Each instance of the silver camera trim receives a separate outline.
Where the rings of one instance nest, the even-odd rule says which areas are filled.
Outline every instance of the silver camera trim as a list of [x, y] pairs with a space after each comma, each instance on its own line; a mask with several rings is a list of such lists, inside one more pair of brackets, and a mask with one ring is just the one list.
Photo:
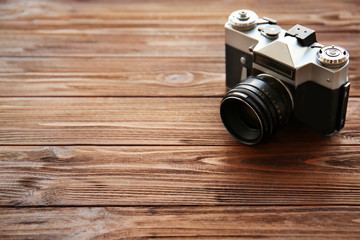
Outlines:
[[[254, 56], [254, 53], [258, 53], [294, 69], [295, 73], [294, 79], [285, 76], [253, 62], [253, 67], [258, 69], [263, 72], [271, 75], [287, 83], [292, 85], [296, 88], [305, 82], [312, 81], [322, 86], [333, 90], [338, 88], [348, 81], [348, 67], [349, 61], [347, 59], [342, 62], [343, 66], [328, 67], [328, 65], [321, 63], [317, 56], [320, 49], [318, 43], [315, 43], [310, 46], [302, 46], [294, 36], [286, 36], [286, 30], [282, 29], [277, 35], [277, 38], [271, 37], [266, 37], [262, 31], [267, 26], [271, 24], [265, 19], [258, 19], [255, 26], [251, 29], [242, 30], [235, 26], [229, 20], [225, 25], [225, 43], [241, 51], [245, 52]], [[249, 10], [240, 10], [233, 12], [233, 14], [242, 11], [251, 11]], [[344, 48], [338, 47], [345, 50]]]

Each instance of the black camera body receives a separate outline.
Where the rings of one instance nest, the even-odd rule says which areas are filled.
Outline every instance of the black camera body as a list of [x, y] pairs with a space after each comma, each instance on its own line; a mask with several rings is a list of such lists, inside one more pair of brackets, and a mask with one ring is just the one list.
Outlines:
[[228, 131], [241, 142], [250, 145], [258, 143], [277, 132], [278, 127], [287, 123], [292, 116], [300, 124], [326, 135], [332, 135], [344, 127], [350, 84], [348, 80], [348, 74], [349, 54], [344, 48], [336, 46], [325, 46], [317, 43], [314, 30], [298, 25], [287, 31], [282, 29], [276, 24], [276, 20], [268, 18], [259, 19], [253, 11], [247, 10], [238, 10], [231, 14], [225, 26], [226, 73], [226, 87], [230, 89], [222, 101], [220, 111], [223, 122]]

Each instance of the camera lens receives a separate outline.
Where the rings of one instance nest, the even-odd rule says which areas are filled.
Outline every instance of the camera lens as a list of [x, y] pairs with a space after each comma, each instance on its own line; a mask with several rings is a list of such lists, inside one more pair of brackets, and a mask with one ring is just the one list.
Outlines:
[[288, 122], [293, 109], [293, 102], [291, 93], [287, 87], [279, 80], [267, 74], [261, 74], [256, 77], [250, 77], [243, 81], [228, 92], [221, 102], [220, 112], [223, 123], [229, 133], [241, 142], [248, 145], [256, 144], [262, 141], [268, 137], [275, 134], [280, 126]]
[[241, 139], [247, 139], [248, 141], [251, 139], [257, 139], [261, 138], [262, 132], [262, 128], [260, 119], [255, 110], [247, 103], [240, 98], [229, 97], [224, 101], [222, 102], [221, 109], [221, 115], [224, 123], [226, 127], [236, 138]]

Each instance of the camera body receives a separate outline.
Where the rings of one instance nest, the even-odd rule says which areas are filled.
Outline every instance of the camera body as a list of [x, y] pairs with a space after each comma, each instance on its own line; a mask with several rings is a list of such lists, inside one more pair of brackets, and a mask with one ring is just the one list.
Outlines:
[[[287, 31], [277, 25], [276, 20], [265, 17], [260, 20], [252, 10], [238, 10], [231, 14], [225, 26], [226, 72], [226, 87], [231, 89], [245, 81], [252, 76], [261, 74], [272, 77], [286, 87], [289, 97], [287, 101], [291, 101], [292, 115], [295, 120], [305, 126], [326, 135], [331, 135], [344, 127], [350, 84], [348, 80], [348, 74], [349, 54], [344, 48], [336, 46], [325, 46], [317, 43], [314, 30], [298, 25]], [[259, 119], [261, 115], [255, 114]], [[267, 96], [272, 102], [271, 96]], [[256, 112], [255, 108], [250, 108]]]

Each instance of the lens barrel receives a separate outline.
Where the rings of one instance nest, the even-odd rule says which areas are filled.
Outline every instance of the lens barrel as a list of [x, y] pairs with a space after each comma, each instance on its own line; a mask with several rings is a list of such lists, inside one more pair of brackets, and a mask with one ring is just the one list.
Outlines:
[[221, 103], [220, 110], [220, 114], [224, 125], [230, 134], [242, 143], [249, 145], [253, 145], [258, 143], [275, 134], [280, 126], [285, 124], [289, 121], [293, 108], [293, 101], [291, 92], [281, 81], [267, 74], [261, 74], [255, 77], [249, 77], [237, 85], [226, 94]]

